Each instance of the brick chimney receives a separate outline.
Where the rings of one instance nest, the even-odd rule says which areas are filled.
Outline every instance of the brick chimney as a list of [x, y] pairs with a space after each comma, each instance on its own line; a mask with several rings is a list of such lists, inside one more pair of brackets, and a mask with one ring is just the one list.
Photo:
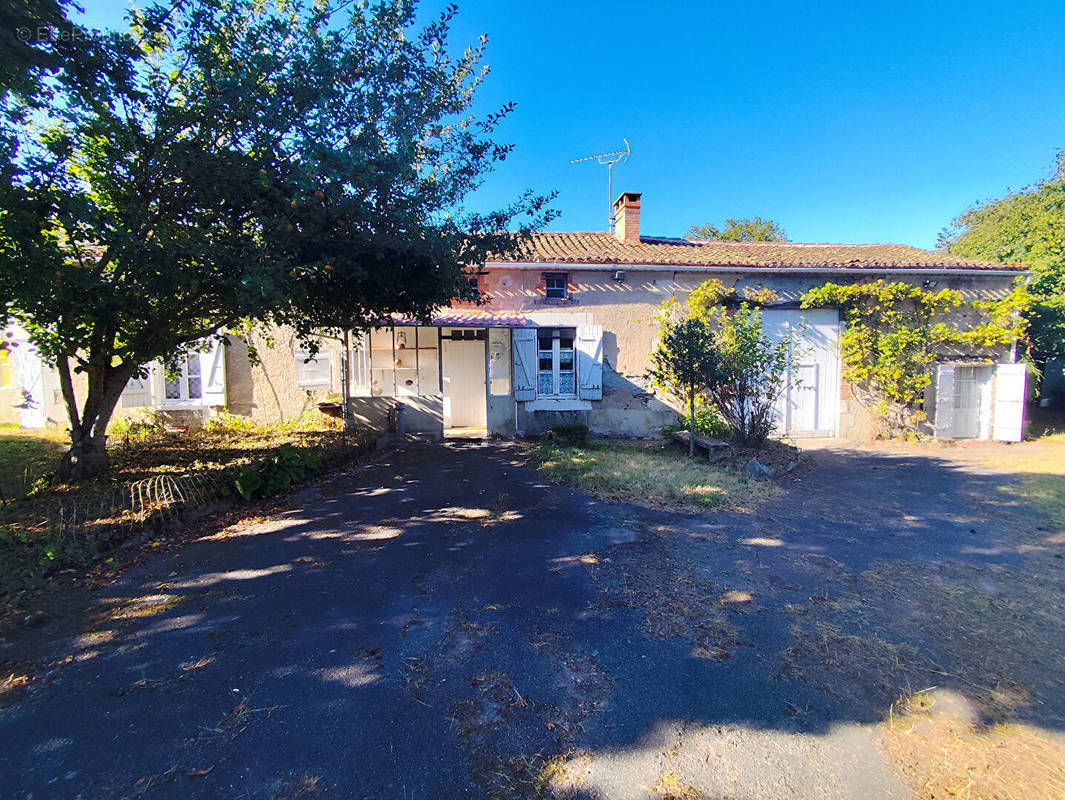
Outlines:
[[614, 203], [615, 236], [618, 240], [627, 244], [638, 244], [640, 240], [640, 217], [641, 193], [633, 192], [623, 192]]

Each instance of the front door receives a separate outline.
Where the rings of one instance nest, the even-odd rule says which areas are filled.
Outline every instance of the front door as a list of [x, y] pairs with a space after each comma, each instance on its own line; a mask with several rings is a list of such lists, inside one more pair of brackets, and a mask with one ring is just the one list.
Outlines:
[[839, 373], [838, 336], [839, 324], [838, 311], [831, 309], [768, 309], [763, 312], [763, 329], [766, 336], [776, 342], [782, 341], [787, 333], [792, 333], [794, 364], [791, 373], [785, 376], [785, 384], [774, 408], [775, 432], [779, 435], [802, 437], [835, 435], [838, 417]]
[[443, 337], [442, 360], [444, 383], [445, 426], [453, 428], [464, 427], [486, 427], [486, 398], [485, 339], [461, 338], [463, 329], [453, 329], [452, 335]]

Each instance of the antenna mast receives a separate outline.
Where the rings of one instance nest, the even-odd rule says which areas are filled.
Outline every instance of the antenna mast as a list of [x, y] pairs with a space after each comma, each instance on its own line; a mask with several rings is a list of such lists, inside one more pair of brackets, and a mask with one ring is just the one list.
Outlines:
[[570, 164], [575, 164], [595, 160], [600, 164], [608, 166], [608, 232], [613, 232], [614, 224], [612, 184], [612, 169], [615, 163], [626, 163], [631, 151], [627, 139], [623, 139], [625, 146], [623, 150], [589, 156], [571, 160]]

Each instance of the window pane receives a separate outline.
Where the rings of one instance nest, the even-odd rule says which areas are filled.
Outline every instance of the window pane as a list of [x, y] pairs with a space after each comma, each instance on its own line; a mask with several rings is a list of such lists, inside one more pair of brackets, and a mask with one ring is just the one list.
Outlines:
[[551, 372], [540, 372], [538, 380], [538, 395], [551, 395], [554, 393], [553, 388], [553, 377]]
[[559, 360], [559, 369], [562, 371], [573, 371], [574, 367], [574, 355], [573, 351], [560, 351]]
[[165, 386], [165, 397], [172, 400], [181, 399], [180, 379], [176, 379], [174, 380], [167, 380]]
[[189, 399], [202, 399], [200, 371], [200, 360], [198, 355], [191, 355], [186, 360], [186, 368], [188, 379], [188, 395]]
[[559, 377], [560, 385], [559, 390], [560, 394], [576, 394], [575, 374], [572, 372], [567, 373], [560, 373]]

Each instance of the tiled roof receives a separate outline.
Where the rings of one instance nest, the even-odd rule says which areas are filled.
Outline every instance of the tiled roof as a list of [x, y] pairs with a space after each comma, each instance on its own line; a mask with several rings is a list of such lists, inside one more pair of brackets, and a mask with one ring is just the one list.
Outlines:
[[901, 244], [851, 244], [695, 241], [679, 238], [641, 237], [639, 244], [627, 244], [604, 232], [542, 232], [533, 235], [518, 253], [499, 260], [491, 259], [496, 263], [514, 262], [556, 264], [691, 266], [745, 267], [771, 269], [927, 269], [1025, 270], [1027, 266], [1014, 262], [998, 262], [964, 258], [941, 251], [931, 251]]
[[[459, 310], [451, 309], [443, 309], [432, 316], [431, 324], [435, 326], [476, 327], [520, 327], [528, 324], [525, 316], [517, 312], [496, 312], [480, 309]], [[395, 325], [419, 325], [424, 324], [413, 318], [397, 314], [392, 316]]]

